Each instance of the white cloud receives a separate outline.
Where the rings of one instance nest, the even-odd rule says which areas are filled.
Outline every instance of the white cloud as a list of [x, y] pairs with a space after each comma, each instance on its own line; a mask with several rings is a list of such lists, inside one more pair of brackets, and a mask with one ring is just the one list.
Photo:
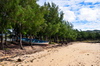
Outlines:
[[76, 17], [76, 16], [74, 12], [69, 10], [69, 7], [60, 7], [61, 11], [65, 12], [64, 13], [64, 20], [71, 22], [75, 21]]
[[71, 22], [75, 21], [76, 17], [74, 13], [75, 12], [68, 10], [70, 11], [66, 10], [64, 13], [66, 14], [64, 14], [64, 18], [67, 22], [67, 19], [70, 23]]
[[[51, 3], [52, 2], [59, 6], [59, 7], [64, 13], [64, 19], [67, 21], [72, 22], [72, 23], [74, 26], [74, 28], [85, 30], [88, 29], [100, 29], [99, 27], [100, 27], [99, 23], [100, 24], [100, 0], [40, 0], [39, 3], [41, 5], [43, 5], [43, 2], [50, 2]], [[99, 3], [99, 4], [92, 5], [78, 4], [83, 2], [85, 3], [89, 2], [94, 3]], [[95, 6], [92, 8], [90, 8], [90, 6]], [[85, 23], [83, 22], [86, 21]], [[80, 23], [77, 23], [78, 22]]]
[[65, 5], [73, 5], [83, 1], [84, 0], [46, 0], [46, 2], [50, 2], [51, 3], [52, 2], [56, 4], [61, 7]]
[[96, 20], [100, 19], [100, 9], [95, 9], [87, 8], [83, 8], [79, 10], [80, 14], [79, 16], [78, 14], [78, 16], [80, 20], [93, 21], [98, 21]]
[[79, 23], [74, 25], [76, 26], [73, 28], [77, 29], [88, 30], [100, 30], [100, 23], [93, 22], [89, 22], [85, 24]]
[[83, 2], [92, 2], [93, 3], [100, 2], [100, 0], [86, 0]]

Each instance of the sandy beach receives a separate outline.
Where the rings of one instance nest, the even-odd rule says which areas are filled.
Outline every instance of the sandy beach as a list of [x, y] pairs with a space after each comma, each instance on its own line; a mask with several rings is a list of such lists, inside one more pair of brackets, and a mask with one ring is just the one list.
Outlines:
[[[35, 52], [37, 53], [30, 54], [19, 56], [12, 58], [7, 58], [9, 59], [1, 62], [0, 61], [0, 66], [100, 66], [100, 43], [87, 43], [77, 42], [73, 42], [71, 45], [65, 46], [54, 48], [49, 48], [44, 50], [40, 52]], [[19, 62], [18, 60], [20, 57], [21, 61]]]

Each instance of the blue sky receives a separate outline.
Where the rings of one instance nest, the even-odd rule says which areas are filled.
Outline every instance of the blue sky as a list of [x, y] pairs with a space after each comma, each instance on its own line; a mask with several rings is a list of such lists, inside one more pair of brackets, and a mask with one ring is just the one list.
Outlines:
[[100, 30], [100, 0], [39, 0], [37, 3], [42, 6], [44, 3], [45, 2], [50, 2], [51, 3], [52, 2], [59, 6], [59, 10], [60, 8], [64, 13], [64, 20], [68, 21], [72, 23], [74, 27], [74, 29], [78, 29], [81, 30], [79, 29], [84, 30]]

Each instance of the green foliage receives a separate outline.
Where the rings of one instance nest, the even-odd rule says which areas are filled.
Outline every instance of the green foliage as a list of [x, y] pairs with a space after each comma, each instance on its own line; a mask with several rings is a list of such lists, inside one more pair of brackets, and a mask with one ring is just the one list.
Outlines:
[[53, 2], [51, 5], [48, 3], [46, 4], [45, 2], [44, 8], [46, 9], [44, 9], [46, 13], [44, 14], [45, 24], [46, 25], [44, 31], [44, 32], [46, 36], [49, 35], [50, 36], [55, 35], [58, 31], [60, 26], [59, 23], [59, 12], [58, 14], [59, 10], [58, 12], [58, 6], [56, 6]]
[[78, 30], [77, 35], [78, 33], [77, 40], [96, 40], [100, 39], [100, 33], [98, 32], [90, 31], [92, 32], [88, 31], [79, 31]]
[[45, 3], [44, 6], [40, 6], [35, 2], [38, 0], [0, 0], [0, 33], [3, 32], [7, 33], [7, 29], [14, 29], [14, 30], [16, 34], [17, 35], [21, 34], [20, 33], [24, 35], [33, 35], [37, 37], [41, 36], [42, 37], [46, 37], [44, 38], [48, 37], [48, 39], [54, 39], [55, 36], [55, 39], [60, 41], [60, 39], [71, 41], [78, 40], [96, 39], [100, 39], [100, 33], [96, 32], [97, 31], [93, 32], [80, 31], [73, 29], [73, 25], [70, 22], [66, 21], [63, 20], [64, 14], [62, 11], [59, 11], [59, 7], [55, 4], [53, 3], [49, 4], [51, 3]]

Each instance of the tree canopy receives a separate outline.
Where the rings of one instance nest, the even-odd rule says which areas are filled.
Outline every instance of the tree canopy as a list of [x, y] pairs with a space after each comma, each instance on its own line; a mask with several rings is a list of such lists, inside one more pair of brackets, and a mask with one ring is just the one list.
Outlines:
[[[7, 29], [12, 29], [14, 33], [15, 36], [19, 38], [20, 38], [19, 44], [22, 49], [22, 41], [21, 39], [26, 35], [31, 36], [31, 39], [34, 35], [34, 38], [42, 39], [43, 40], [47, 40], [51, 42], [51, 41], [58, 42], [62, 42], [66, 41], [68, 42], [78, 40], [96, 39], [100, 39], [100, 33], [97, 32], [79, 31], [75, 29], [73, 29], [73, 25], [70, 22], [66, 21], [63, 19], [64, 15], [63, 11], [61, 11], [57, 5], [53, 3], [44, 3], [44, 5], [43, 6], [39, 6], [36, 2], [38, 1], [36, 0], [0, 0], [0, 33], [3, 34], [7, 32]], [[3, 37], [1, 37], [1, 42], [3, 41]], [[3, 43], [0, 44], [3, 46]]]

